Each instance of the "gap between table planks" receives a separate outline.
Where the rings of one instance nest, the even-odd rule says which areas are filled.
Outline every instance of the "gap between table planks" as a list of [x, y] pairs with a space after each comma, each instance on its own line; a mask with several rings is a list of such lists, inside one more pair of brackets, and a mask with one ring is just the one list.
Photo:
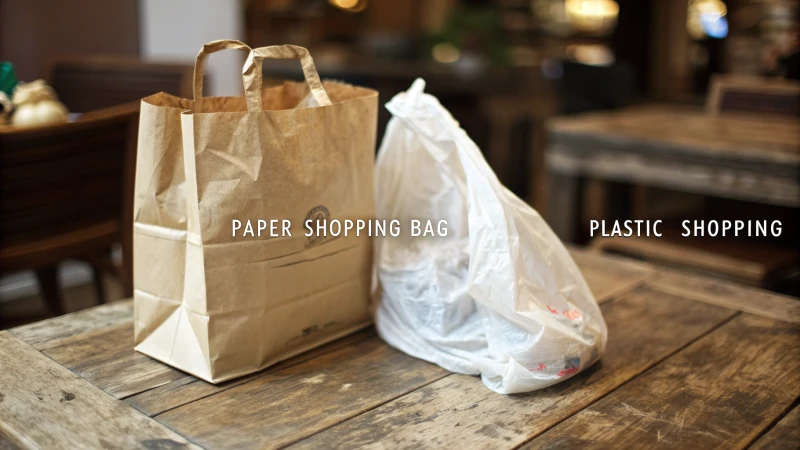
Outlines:
[[[777, 320], [800, 324], [800, 303], [798, 299], [735, 283], [651, 264], [613, 255], [572, 248], [571, 253], [574, 259], [581, 269], [587, 282], [600, 303], [622, 295], [638, 287], [646, 284], [659, 292]], [[612, 272], [606, 268], [611, 264], [615, 266]]]
[[751, 446], [749, 450], [795, 450], [800, 448], [800, 406], [797, 400], [792, 410], [777, 422], [775, 426], [770, 429]]
[[215, 385], [206, 382], [189, 375], [184, 376], [174, 381], [137, 394], [123, 400], [128, 404], [149, 416], [155, 416], [192, 402], [208, 397], [249, 382], [267, 374], [296, 365], [365, 339], [375, 337], [374, 328], [368, 328], [281, 362], [262, 371], [230, 381]]
[[530, 443], [526, 448], [558, 448], [596, 447], [623, 442], [633, 448], [651, 448], [662, 443], [681, 448], [742, 448], [759, 435], [797, 399], [799, 393], [787, 387], [800, 386], [800, 328], [787, 323], [750, 315], [741, 314], [734, 319], [656, 367], [566, 420]]
[[72, 313], [14, 328], [9, 331], [20, 339], [40, 351], [55, 347], [61, 346], [103, 334], [121, 324], [131, 324], [132, 330], [133, 310], [132, 300], [124, 300]]
[[189, 448], [197, 448], [181, 436], [130, 407], [119, 402], [85, 380], [37, 351], [8, 332], [4, 331], [0, 333], [0, 361], [4, 362], [0, 377], [0, 445], [12, 448]]
[[601, 306], [609, 329], [609, 339], [606, 354], [597, 365], [572, 379], [547, 389], [528, 394], [507, 396], [495, 394], [483, 386], [479, 378], [453, 374], [345, 422], [329, 428], [297, 443], [295, 447], [306, 448], [400, 447], [417, 448], [493, 448], [518, 446], [587, 406], [732, 318], [737, 312], [678, 298], [672, 298], [641, 287], [632, 293]]
[[[248, 391], [248, 385], [269, 374], [279, 378], [286, 375], [289, 368], [359, 341], [362, 349], [377, 340], [370, 330], [351, 337], [351, 341], [339, 341], [254, 375], [216, 386], [205, 383], [133, 352], [132, 347], [132, 330], [130, 301], [116, 304], [75, 314], [67, 321], [66, 316], [15, 329], [13, 333], [24, 340], [28, 340], [56, 360], [71, 365], [72, 370], [84, 376], [93, 383], [102, 386], [119, 398], [127, 398], [127, 402], [150, 415], [162, 414], [180, 423], [186, 418], [180, 410], [185, 404], [188, 409], [199, 400], [212, 395], [216, 396], [243, 384], [233, 395]], [[649, 265], [619, 258], [588, 254], [581, 251], [573, 251], [573, 256], [581, 268], [589, 284], [601, 303], [647, 285], [657, 285], [656, 271]], [[141, 357], [145, 373], [151, 374], [142, 380], [120, 381], [115, 370], [125, 369], [125, 362], [103, 360], [102, 355], [109, 351], [123, 361]], [[426, 389], [460, 377], [478, 383], [471, 389], [484, 391], [489, 396], [495, 396], [481, 385], [476, 378], [431, 372], [419, 385]], [[308, 434], [327, 429], [334, 430], [356, 419], [339, 424], [310, 424]], [[362, 411], [376, 405], [378, 410], [393, 398], [383, 398], [369, 405], [361, 404]], [[102, 314], [103, 320], [94, 320], [93, 313], [111, 307], [117, 312]], [[104, 340], [109, 340], [103, 352], [97, 352], [93, 360], [91, 351]], [[303, 433], [290, 433], [282, 443], [296, 441]], [[414, 382], [404, 388], [412, 393], [400, 392], [391, 395], [414, 395]], [[607, 367], [613, 350], [609, 345], [609, 353], [600, 367]], [[297, 372], [315, 367], [312, 361]], [[646, 292], [663, 294], [654, 287]], [[339, 422], [347, 418], [345, 414], [336, 417]], [[615, 302], [603, 307], [614, 309]], [[80, 350], [72, 353], [70, 346]], [[592, 369], [589, 373], [594, 374], [597, 369]]]
[[[133, 351], [132, 302], [127, 300], [12, 329], [13, 334], [117, 398], [122, 399], [149, 415], [154, 415], [246, 382], [258, 377], [262, 372], [218, 385], [211, 385]], [[648, 265], [620, 258], [610, 258], [572, 249], [572, 253], [597, 299], [602, 303], [641, 285], [656, 272]], [[268, 370], [289, 366], [327, 352], [366, 336], [365, 334], [357, 334], [286, 361]]]
[[[600, 303], [610, 300], [615, 296], [636, 288], [655, 274], [654, 270], [648, 265], [619, 258], [610, 266], [608, 260], [597, 255], [575, 250], [572, 254], [581, 268], [593, 292]], [[153, 389], [125, 399], [128, 403], [150, 416], [154, 416], [202, 398], [207, 397], [258, 378], [262, 372], [219, 385], [208, 384], [189, 375]], [[322, 349], [316, 354], [322, 354], [370, 335], [374, 335], [374, 331], [365, 331], [364, 334], [354, 336], [354, 340], [338, 341], [331, 346]], [[301, 354], [299, 358], [295, 358], [289, 361], [295, 363], [312, 358]]]
[[579, 267], [598, 303], [603, 303], [633, 290], [651, 280], [657, 276], [657, 270], [650, 264], [612, 255], [602, 255], [595, 252], [570, 248], [570, 253], [573, 259]]
[[[249, 382], [273, 372], [295, 365], [365, 339], [371, 339], [370, 345], [384, 345], [375, 338], [374, 330], [366, 330], [279, 364], [265, 371], [220, 385], [210, 385], [132, 351], [132, 320], [133, 310], [131, 301], [123, 301], [16, 328], [10, 331], [17, 337], [116, 398], [127, 399], [128, 403], [150, 415], [162, 413]], [[576, 255], [598, 300], [604, 302], [616, 295], [639, 286], [652, 271], [643, 265], [633, 263], [609, 265], [592, 255]], [[445, 376], [447, 372], [430, 365], [430, 370], [438, 376]], [[426, 364], [399, 354], [413, 363]], [[394, 351], [387, 348], [380, 351]]]
[[732, 283], [717, 279], [704, 277], [665, 268], [660, 268], [650, 284], [655, 290], [689, 299], [740, 311], [767, 318], [793, 323], [800, 324], [800, 300], [792, 298], [755, 288]]
[[187, 434], [200, 445], [216, 448], [277, 448], [348, 419], [448, 375], [444, 369], [407, 355], [390, 347], [376, 336], [342, 348], [297, 365], [261, 376], [251, 381], [203, 399], [192, 402], [157, 416], [158, 421], [179, 432]]

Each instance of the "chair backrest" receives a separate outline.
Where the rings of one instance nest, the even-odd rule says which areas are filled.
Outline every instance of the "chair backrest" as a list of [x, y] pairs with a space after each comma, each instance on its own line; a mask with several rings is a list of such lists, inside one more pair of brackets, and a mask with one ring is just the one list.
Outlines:
[[121, 216], [125, 173], [131, 151], [131, 142], [138, 126], [138, 103], [122, 108], [111, 109], [107, 114], [95, 113], [75, 122], [61, 125], [29, 128], [17, 128], [5, 127], [0, 130], [0, 244], [7, 245], [50, 237], [110, 220], [119, 221]]
[[738, 75], [727, 75], [715, 74], [712, 78], [709, 91], [706, 100], [706, 114], [713, 116], [729, 113], [748, 113], [774, 115], [793, 117], [800, 117], [800, 83], [794, 80]]
[[71, 112], [86, 112], [139, 100], [150, 95], [163, 91], [184, 98], [192, 98], [192, 86], [193, 64], [170, 64], [146, 62], [137, 59], [102, 57], [86, 57], [78, 59], [60, 60], [54, 63], [50, 71], [50, 84], [56, 90], [60, 99]]

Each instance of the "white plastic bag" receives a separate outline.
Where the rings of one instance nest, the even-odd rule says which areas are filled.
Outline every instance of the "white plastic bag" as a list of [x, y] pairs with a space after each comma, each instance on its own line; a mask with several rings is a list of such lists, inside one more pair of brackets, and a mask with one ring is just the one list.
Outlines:
[[[418, 78], [408, 92], [397, 95], [386, 106], [394, 116], [389, 123], [376, 162], [377, 217], [400, 220], [402, 235], [376, 239], [375, 279], [376, 323], [379, 335], [391, 345], [411, 355], [437, 364], [448, 370], [465, 374], [481, 374], [484, 384], [495, 392], [509, 394], [541, 389], [574, 375], [597, 361], [604, 352], [607, 335], [606, 325], [596, 302], [567, 250], [537, 212], [500, 184], [477, 147], [435, 97], [423, 93], [424, 81]], [[412, 237], [410, 225], [412, 218], [437, 225], [443, 219], [447, 224], [447, 236]]]

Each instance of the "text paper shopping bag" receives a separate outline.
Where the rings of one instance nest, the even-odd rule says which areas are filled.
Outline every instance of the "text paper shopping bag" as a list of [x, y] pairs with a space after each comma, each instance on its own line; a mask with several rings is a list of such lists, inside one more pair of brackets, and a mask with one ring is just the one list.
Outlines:
[[[371, 252], [369, 237], [307, 234], [306, 225], [337, 219], [369, 219], [374, 216], [373, 167], [377, 112], [377, 92], [336, 82], [321, 82], [307, 50], [294, 46], [272, 46], [251, 51], [243, 72], [245, 98], [202, 98], [202, 63], [206, 54], [222, 48], [243, 48], [241, 43], [225, 41], [204, 47], [196, 66], [194, 102], [161, 94], [143, 100], [137, 166], [134, 254], [135, 349], [210, 382], [219, 382], [252, 372], [366, 326], [371, 321], [368, 310]], [[306, 83], [289, 82], [262, 91], [261, 61], [265, 58], [300, 59]], [[288, 223], [288, 234], [273, 235], [270, 225], [259, 233], [234, 232], [233, 222], [258, 224], [260, 220], [269, 225], [271, 219], [280, 221], [279, 232]]]

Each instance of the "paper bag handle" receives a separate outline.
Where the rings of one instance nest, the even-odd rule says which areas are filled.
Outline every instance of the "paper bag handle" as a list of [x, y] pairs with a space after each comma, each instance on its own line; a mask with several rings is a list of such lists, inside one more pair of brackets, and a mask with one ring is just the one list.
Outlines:
[[193, 82], [193, 96], [194, 100], [199, 100], [203, 95], [204, 75], [205, 61], [209, 55], [227, 49], [237, 49], [251, 51], [249, 46], [237, 40], [217, 40], [205, 44], [198, 53], [194, 69]]
[[305, 79], [310, 89], [311, 94], [320, 106], [329, 106], [331, 102], [321, 82], [312, 58], [306, 48], [292, 45], [280, 45], [257, 48], [251, 51], [244, 65], [243, 72], [243, 78], [248, 111], [262, 111], [262, 60], [266, 58], [281, 59], [300, 59]]

